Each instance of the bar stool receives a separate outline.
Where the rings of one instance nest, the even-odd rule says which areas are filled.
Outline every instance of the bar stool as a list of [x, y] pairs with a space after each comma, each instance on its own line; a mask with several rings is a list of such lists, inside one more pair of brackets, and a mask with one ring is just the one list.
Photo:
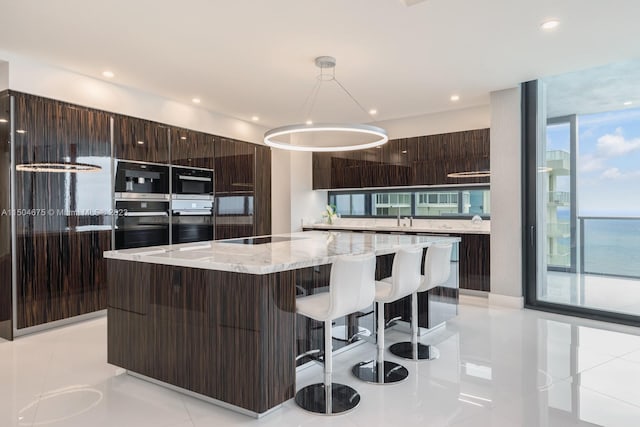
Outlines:
[[450, 264], [452, 248], [452, 244], [448, 243], [439, 243], [429, 247], [425, 255], [424, 267], [421, 286], [418, 289], [412, 296], [411, 333], [411, 342], [401, 342], [394, 344], [390, 347], [390, 351], [395, 355], [406, 359], [419, 360], [431, 360], [439, 358], [439, 350], [433, 346], [422, 344], [418, 342], [418, 333], [419, 329], [418, 320], [418, 293], [428, 291], [443, 284], [448, 280], [450, 273]]
[[329, 291], [307, 296], [296, 298], [296, 309], [299, 314], [324, 323], [324, 383], [316, 383], [303, 388], [296, 393], [295, 400], [298, 405], [307, 411], [323, 414], [338, 414], [355, 408], [360, 400], [360, 395], [356, 390], [346, 385], [332, 382], [332, 320], [366, 308], [372, 304], [375, 296], [375, 271], [376, 259], [374, 254], [359, 255], [338, 257], [331, 267]]
[[407, 378], [408, 372], [406, 368], [399, 364], [384, 360], [384, 340], [385, 324], [384, 305], [415, 293], [421, 283], [420, 274], [420, 264], [422, 256], [422, 248], [416, 247], [399, 249], [394, 258], [392, 268], [392, 276], [376, 282], [375, 302], [377, 303], [377, 359], [359, 363], [352, 368], [352, 373], [361, 380], [371, 383], [380, 384], [386, 384], [401, 381]]

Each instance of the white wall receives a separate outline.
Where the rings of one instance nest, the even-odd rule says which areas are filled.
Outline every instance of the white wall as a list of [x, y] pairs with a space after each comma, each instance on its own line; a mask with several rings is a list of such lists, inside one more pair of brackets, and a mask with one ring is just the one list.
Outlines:
[[376, 125], [386, 129], [390, 139], [404, 138], [427, 135], [431, 135], [484, 128], [490, 127], [491, 110], [489, 105], [481, 106], [411, 117], [377, 122]]
[[9, 66], [8, 62], [0, 60], [0, 92], [9, 88]]
[[522, 283], [522, 260], [521, 155], [521, 97], [519, 88], [512, 88], [491, 93], [491, 147], [490, 161], [491, 165], [491, 285], [490, 303], [509, 306], [522, 307], [523, 302]]
[[272, 149], [271, 160], [272, 158], [272, 234], [287, 233], [291, 231], [291, 158], [289, 151], [276, 149]]
[[[102, 110], [150, 120], [213, 134], [261, 144], [265, 128], [251, 123], [213, 112], [193, 105], [189, 105], [148, 93], [41, 63], [12, 54], [0, 51], [0, 60], [9, 61], [9, 89], [55, 99]], [[0, 65], [0, 88], [2, 81], [2, 69]]]

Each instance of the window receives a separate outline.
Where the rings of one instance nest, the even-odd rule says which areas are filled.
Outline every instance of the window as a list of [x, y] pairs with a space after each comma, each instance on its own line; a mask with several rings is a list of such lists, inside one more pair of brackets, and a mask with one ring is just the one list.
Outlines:
[[329, 192], [329, 204], [336, 206], [337, 213], [345, 217], [394, 217], [398, 215], [418, 217], [458, 217], [465, 218], [477, 215], [488, 218], [490, 214], [490, 205], [489, 188], [485, 186], [468, 188], [430, 188], [406, 190], [390, 190], [386, 191], [376, 190], [348, 191], [349, 192], [335, 191]]

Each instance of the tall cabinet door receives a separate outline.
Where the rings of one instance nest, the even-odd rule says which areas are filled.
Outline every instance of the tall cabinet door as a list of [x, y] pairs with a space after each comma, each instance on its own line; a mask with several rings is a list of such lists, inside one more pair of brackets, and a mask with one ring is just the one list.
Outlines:
[[216, 228], [215, 239], [223, 239], [250, 236], [254, 234], [255, 180], [255, 158], [256, 154], [255, 145], [221, 137], [215, 148], [215, 162]]
[[[111, 249], [111, 218], [108, 213], [111, 207], [110, 151], [110, 116], [106, 113], [29, 95], [15, 94], [15, 111], [16, 215], [17, 314], [17, 328], [22, 329], [107, 308], [106, 295], [105, 265], [102, 255], [103, 251]], [[87, 167], [89, 171], [70, 171], [80, 166]], [[64, 167], [64, 172], [52, 170]]]
[[266, 235], [271, 234], [271, 149], [266, 146], [262, 146], [256, 145], [256, 152], [255, 191], [255, 203], [254, 226], [254, 235]]
[[11, 179], [11, 159], [10, 128], [11, 124], [10, 103], [10, 97], [6, 91], [0, 95], [0, 338], [12, 339], [13, 335], [12, 312], [12, 270], [11, 233], [11, 201], [10, 197]]

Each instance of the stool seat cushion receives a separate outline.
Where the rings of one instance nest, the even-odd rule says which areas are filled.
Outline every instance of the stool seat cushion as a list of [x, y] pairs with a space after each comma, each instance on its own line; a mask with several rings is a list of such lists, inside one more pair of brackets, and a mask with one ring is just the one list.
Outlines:
[[376, 288], [375, 297], [375, 302], [385, 302], [383, 303], [391, 302], [395, 299], [392, 294], [393, 290], [393, 286], [392, 277], [388, 277], [375, 282], [375, 290]]
[[318, 321], [333, 320], [329, 318], [329, 312], [331, 301], [331, 297], [329, 291], [296, 298], [296, 311], [300, 314]]

